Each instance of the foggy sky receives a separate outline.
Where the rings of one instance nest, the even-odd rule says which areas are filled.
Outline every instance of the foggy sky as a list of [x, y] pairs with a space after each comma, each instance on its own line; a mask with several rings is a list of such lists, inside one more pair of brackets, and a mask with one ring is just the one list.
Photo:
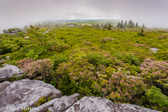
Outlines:
[[144, 23], [146, 26], [151, 27], [157, 27], [168, 28], [168, 0], [0, 0], [0, 32], [3, 29], [11, 27], [20, 27], [24, 25], [28, 25], [34, 22], [41, 21], [49, 20], [66, 19], [122, 19], [127, 20], [131, 19], [136, 22], [139, 22], [140, 24]]

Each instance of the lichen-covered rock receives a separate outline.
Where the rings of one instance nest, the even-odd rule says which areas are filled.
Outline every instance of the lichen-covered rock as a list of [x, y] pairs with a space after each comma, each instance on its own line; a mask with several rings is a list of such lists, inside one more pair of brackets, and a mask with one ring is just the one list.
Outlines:
[[34, 104], [38, 102], [40, 98], [44, 96], [47, 97], [58, 98], [62, 96], [61, 92], [53, 87], [52, 85], [45, 83], [41, 81], [35, 80], [24, 79], [22, 80], [9, 83], [11, 82], [8, 82], [0, 83], [0, 112], [17, 112], [21, 110], [27, 108], [25, 107], [30, 107], [34, 106]]
[[56, 112], [60, 112], [64, 111], [74, 104], [74, 103], [78, 101], [79, 94], [74, 94], [70, 96], [64, 96], [60, 98], [55, 102], [54, 107], [54, 108]]
[[70, 96], [62, 96], [64, 97], [54, 99], [44, 104], [29, 111], [30, 112], [45, 112], [50, 109], [51, 110], [55, 112], [61, 112], [65, 110], [75, 103], [76, 102], [78, 101], [79, 94], [74, 94]]
[[64, 112], [157, 112], [157, 111], [145, 108], [140, 107], [140, 106], [129, 104], [120, 104], [114, 103], [107, 99], [99, 97], [95, 97], [91, 96], [89, 97], [84, 97], [80, 100], [74, 104], [68, 109]]
[[7, 79], [15, 76], [15, 77], [19, 77], [23, 75], [24, 73], [22, 70], [17, 67], [13, 65], [6, 65], [5, 67], [1, 68], [0, 69], [0, 82], [3, 81]]

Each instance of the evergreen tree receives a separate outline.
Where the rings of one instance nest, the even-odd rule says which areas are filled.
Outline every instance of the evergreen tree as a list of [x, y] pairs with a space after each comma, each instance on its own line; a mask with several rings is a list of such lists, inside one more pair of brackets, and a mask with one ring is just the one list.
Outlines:
[[127, 19], [124, 23], [124, 28], [127, 28], [128, 23], [127, 25]]
[[144, 34], [144, 26], [145, 28], [144, 23], [141, 28], [141, 30], [138, 34], [138, 35], [142, 36], [146, 36]]
[[121, 20], [120, 28], [123, 28], [125, 26], [123, 24], [123, 20]]
[[129, 20], [128, 28], [129, 27], [130, 28], [134, 28], [134, 24], [132, 20]]
[[138, 24], [137, 22], [135, 27], [138, 28]]
[[121, 26], [120, 22], [118, 22], [117, 27], [121, 28], [120, 27], [120, 24]]

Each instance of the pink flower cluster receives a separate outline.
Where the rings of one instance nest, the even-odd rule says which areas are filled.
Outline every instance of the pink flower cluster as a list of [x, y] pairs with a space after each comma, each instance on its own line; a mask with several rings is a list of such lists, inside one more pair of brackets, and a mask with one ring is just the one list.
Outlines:
[[50, 59], [37, 60], [37, 61], [30, 59], [24, 58], [26, 59], [21, 60], [17, 62], [18, 67], [22, 69], [24, 71], [25, 71], [27, 77], [31, 78], [33, 77], [37, 77], [41, 79], [42, 79], [49, 75], [51, 71], [53, 66], [53, 61], [52, 63]]
[[147, 86], [143, 81], [139, 79], [134, 79], [129, 77], [125, 77], [128, 76], [124, 73], [120, 72], [114, 72], [108, 80], [104, 79], [104, 81], [103, 79], [99, 86], [97, 85], [95, 85], [95, 89], [102, 88], [102, 92], [105, 97], [109, 99], [114, 100], [119, 102], [123, 102], [131, 100], [131, 98], [135, 96], [136, 94], [140, 94], [144, 92], [144, 91]]
[[[149, 73], [153, 74], [157, 76], [158, 75], [164, 75], [168, 74], [168, 63], [165, 61], [158, 61], [147, 58], [148, 59], [145, 59], [143, 63], [142, 63], [140, 67], [143, 72], [143, 73], [140, 74], [143, 75], [149, 75]], [[168, 75], [167, 76], [168, 78]]]

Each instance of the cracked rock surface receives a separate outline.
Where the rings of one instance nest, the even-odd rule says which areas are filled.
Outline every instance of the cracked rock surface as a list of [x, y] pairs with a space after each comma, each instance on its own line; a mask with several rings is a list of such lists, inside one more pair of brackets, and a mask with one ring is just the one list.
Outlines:
[[51, 85], [43, 82], [41, 81], [35, 80], [23, 79], [23, 80], [11, 82], [11, 83], [7, 81], [2, 83], [0, 83], [0, 112], [16, 112], [23, 109], [24, 108], [31, 106], [32, 106], [41, 98], [45, 96], [46, 97], [58, 98], [62, 96], [61, 92]]
[[22, 70], [17, 67], [13, 65], [6, 65], [4, 66], [6, 67], [0, 68], [0, 82], [3, 81], [5, 81], [7, 79], [16, 76], [14, 77], [19, 77], [23, 75], [24, 73]]

